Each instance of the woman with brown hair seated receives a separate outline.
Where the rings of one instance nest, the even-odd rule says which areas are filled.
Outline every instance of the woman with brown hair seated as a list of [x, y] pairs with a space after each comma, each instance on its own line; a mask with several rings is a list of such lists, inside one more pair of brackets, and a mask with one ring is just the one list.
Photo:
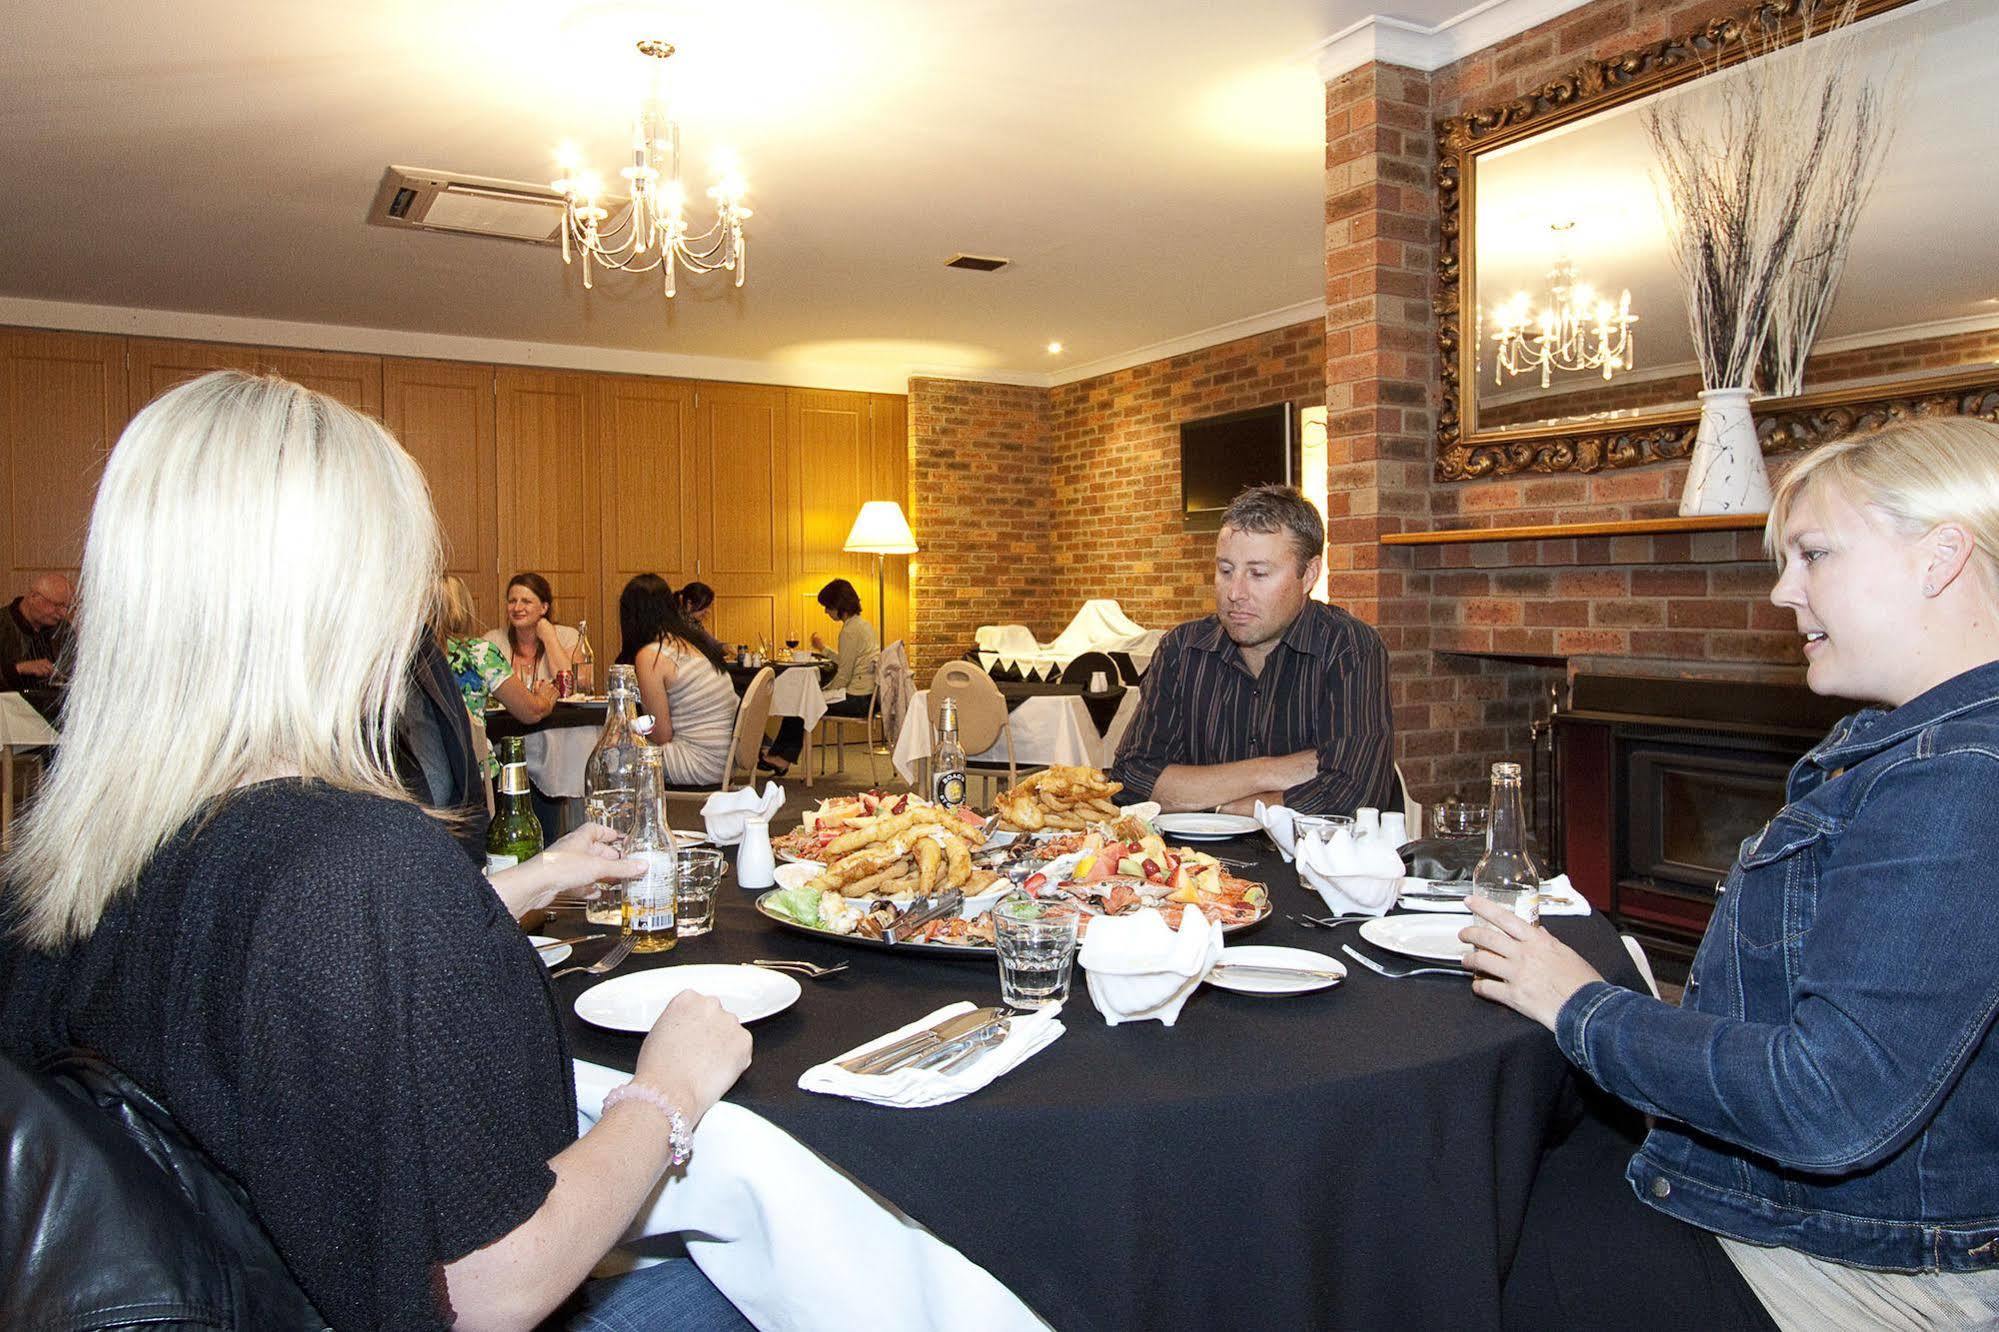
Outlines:
[[[851, 582], [836, 578], [820, 589], [816, 600], [840, 630], [836, 652], [837, 668], [824, 690], [828, 699], [827, 714], [866, 718], [876, 683], [880, 641], [874, 627], [862, 617], [862, 604]], [[780, 775], [788, 772], [802, 750], [805, 731], [802, 718], [786, 716], [775, 737], [760, 756], [760, 766]], [[826, 645], [816, 631], [810, 641], [815, 650], [824, 650]]]
[[550, 617], [554, 595], [548, 580], [538, 573], [530, 571], [515, 574], [506, 588], [506, 626], [488, 631], [485, 637], [507, 654], [514, 673], [527, 682], [554, 681], [560, 673], [571, 670], [580, 634], [572, 627], [556, 624]]

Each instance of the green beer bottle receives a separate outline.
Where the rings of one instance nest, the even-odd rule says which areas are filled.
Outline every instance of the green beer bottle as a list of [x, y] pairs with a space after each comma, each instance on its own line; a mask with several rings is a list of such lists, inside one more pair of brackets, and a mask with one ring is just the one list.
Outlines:
[[531, 805], [522, 737], [512, 736], [500, 741], [498, 752], [501, 765], [494, 816], [490, 825], [486, 845], [486, 869], [489, 873], [514, 866], [538, 854], [544, 848], [542, 831]]

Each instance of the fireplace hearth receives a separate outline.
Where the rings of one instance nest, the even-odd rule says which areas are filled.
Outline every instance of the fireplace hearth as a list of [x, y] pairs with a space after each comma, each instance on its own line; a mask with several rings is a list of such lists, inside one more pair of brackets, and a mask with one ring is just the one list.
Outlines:
[[1578, 673], [1571, 682], [1569, 706], [1554, 717], [1556, 840], [1570, 881], [1622, 930], [1639, 936], [1665, 979], [1682, 980], [1738, 846], [1782, 806], [1788, 770], [1855, 704], [1816, 696], [1801, 685], [1712, 679], [1682, 679]]

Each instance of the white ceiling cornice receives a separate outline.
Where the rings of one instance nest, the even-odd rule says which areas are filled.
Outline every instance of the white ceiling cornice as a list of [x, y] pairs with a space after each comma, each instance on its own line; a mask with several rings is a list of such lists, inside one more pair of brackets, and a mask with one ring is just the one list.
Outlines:
[[1577, 8], [1590, 0], [1489, 0], [1435, 26], [1425, 26], [1384, 15], [1372, 15], [1334, 34], [1313, 48], [1320, 79], [1327, 82], [1368, 63], [1377, 62], [1428, 72], [1444, 67]]

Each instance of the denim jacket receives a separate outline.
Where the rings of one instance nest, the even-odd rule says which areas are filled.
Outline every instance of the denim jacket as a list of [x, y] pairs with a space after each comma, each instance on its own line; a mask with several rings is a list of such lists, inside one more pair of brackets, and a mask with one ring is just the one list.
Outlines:
[[1977, 1271], [1999, 1268], [1999, 1049], [1987, 1040], [1999, 997], [1999, 662], [1964, 673], [1889, 712], [1871, 708], [1846, 718], [1790, 772], [1787, 805], [1739, 850], [1678, 1008], [1599, 982], [1584, 987], [1560, 1009], [1555, 1032], [1566, 1055], [1609, 1091], [1660, 1119], [1626, 1172], [1639, 1196], [1658, 1209], [1714, 1232], [1875, 1269]]

